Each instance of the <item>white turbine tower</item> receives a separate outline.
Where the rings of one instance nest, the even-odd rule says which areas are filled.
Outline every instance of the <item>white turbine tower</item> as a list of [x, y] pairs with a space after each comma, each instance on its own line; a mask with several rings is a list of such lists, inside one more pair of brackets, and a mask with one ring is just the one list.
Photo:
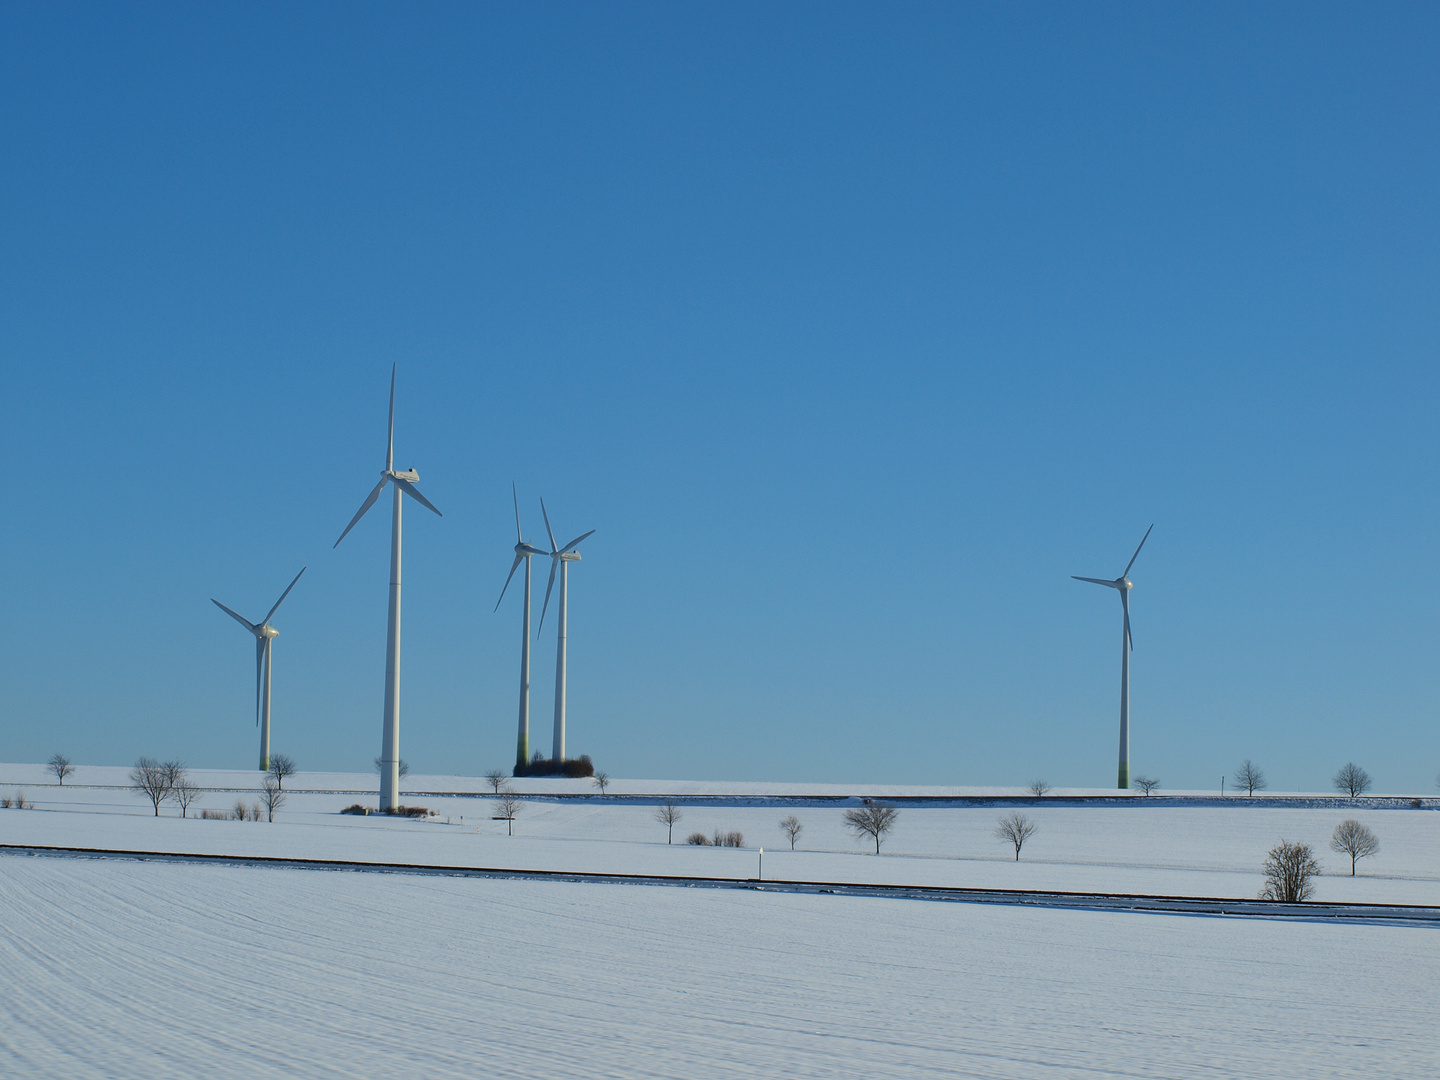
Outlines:
[[537, 548], [523, 540], [518, 509], [518, 496], [512, 481], [512, 499], [514, 503], [517, 529], [517, 543], [514, 547], [515, 557], [510, 571], [495, 608], [497, 610], [517, 569], [523, 561], [525, 569], [524, 576], [524, 599], [517, 754], [515, 774], [520, 775], [529, 761], [529, 756], [530, 629], [531, 611], [531, 572], [530, 559], [534, 556], [547, 554], [544, 550]]
[[399, 720], [402, 493], [414, 499], [438, 516], [444, 515], [417, 490], [418, 471], [413, 468], [399, 473], [393, 469], [393, 434], [395, 383], [395, 367], [392, 366], [386, 463], [379, 481], [335, 543], [335, 548], [376, 501], [387, 484], [393, 484], [392, 538], [382, 750], [380, 758], [380, 810], [394, 809], [398, 805], [399, 773]]
[[246, 628], [256, 639], [257, 689], [257, 722], [261, 733], [259, 771], [269, 770], [271, 723], [271, 670], [272, 642], [279, 632], [268, 624], [306, 568], [303, 567], [295, 577], [261, 622], [256, 624], [250, 622], [217, 600], [212, 598], [212, 602]]
[[1098, 579], [1071, 575], [1074, 579], [1109, 587], [1119, 591], [1123, 611], [1122, 656], [1118, 782], [1119, 789], [1128, 789], [1130, 785], [1129, 654], [1133, 648], [1128, 607], [1128, 592], [1134, 585], [1127, 576], [1153, 527], [1152, 522], [1122, 574], [1115, 580]]
[[551, 547], [547, 554], [553, 559], [538, 632], [542, 628], [558, 566], [561, 581], [558, 617], [556, 680], [553, 749], [552, 760], [563, 763], [565, 752], [566, 722], [566, 658], [568, 590], [568, 563], [582, 558], [575, 549], [582, 541], [595, 533], [593, 529], [571, 541], [562, 548], [557, 546], [542, 497], [541, 503]]

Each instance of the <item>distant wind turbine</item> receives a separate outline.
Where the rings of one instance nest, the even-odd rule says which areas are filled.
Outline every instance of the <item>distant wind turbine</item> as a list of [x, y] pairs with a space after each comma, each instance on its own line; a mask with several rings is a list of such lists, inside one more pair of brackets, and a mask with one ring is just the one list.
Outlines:
[[1152, 522], [1122, 574], [1115, 580], [1099, 579], [1071, 575], [1075, 579], [1108, 587], [1119, 591], [1123, 611], [1122, 660], [1118, 785], [1119, 789], [1129, 789], [1130, 782], [1129, 654], [1133, 647], [1128, 606], [1128, 592], [1133, 586], [1128, 574], [1153, 527]]
[[256, 638], [257, 692], [256, 704], [258, 725], [261, 733], [259, 771], [269, 770], [271, 727], [271, 664], [273, 639], [279, 635], [269, 622], [306, 569], [302, 568], [259, 624], [249, 622], [227, 606], [212, 598], [212, 602], [242, 625]]
[[520, 775], [530, 760], [529, 741], [530, 643], [531, 597], [531, 572], [530, 559], [534, 556], [548, 554], [523, 540], [518, 509], [518, 495], [512, 481], [512, 499], [514, 503], [517, 531], [517, 543], [514, 547], [515, 556], [511, 569], [496, 605], [497, 610], [517, 569], [524, 563], [524, 599], [517, 754], [515, 774]]
[[444, 515], [416, 489], [418, 471], [413, 468], [401, 473], [393, 469], [393, 444], [395, 381], [395, 368], [392, 364], [386, 463], [379, 481], [335, 543], [335, 548], [376, 501], [386, 484], [393, 484], [392, 538], [382, 750], [380, 758], [380, 810], [394, 809], [398, 804], [400, 754], [399, 747], [399, 720], [401, 576], [402, 493], [414, 499], [438, 516]]
[[566, 647], [568, 594], [568, 563], [581, 560], [581, 555], [574, 549], [597, 530], [591, 530], [573, 540], [563, 547], [557, 547], [554, 534], [548, 519], [548, 513], [542, 498], [542, 510], [552, 548], [547, 554], [553, 559], [538, 632], [543, 628], [543, 622], [558, 568], [560, 572], [560, 594], [557, 618], [558, 622], [553, 752], [552, 757], [557, 762], [564, 761], [566, 730]]

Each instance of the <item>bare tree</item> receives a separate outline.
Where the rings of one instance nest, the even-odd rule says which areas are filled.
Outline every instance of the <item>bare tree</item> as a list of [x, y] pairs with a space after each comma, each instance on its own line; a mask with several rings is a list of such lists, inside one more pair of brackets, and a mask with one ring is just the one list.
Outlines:
[[173, 788], [175, 784], [186, 777], [186, 770], [183, 762], [176, 759], [170, 759], [163, 763], [161, 767], [169, 784]]
[[[399, 777], [406, 777], [410, 770], [409, 763], [402, 759], [398, 763], [398, 773]], [[377, 756], [374, 760], [374, 768], [377, 773], [383, 773], [384, 769], [384, 764], [381, 758]]]
[[604, 795], [609, 782], [609, 778], [607, 773], [602, 771], [594, 774], [593, 781], [594, 786], [598, 788], [601, 794]]
[[1016, 811], [1000, 819], [994, 833], [997, 839], [1013, 844], [1015, 852], [1015, 861], [1018, 861], [1024, 843], [1037, 831], [1039, 825]]
[[1247, 757], [1236, 770], [1233, 779], [1236, 786], [1247, 790], [1247, 796], [1253, 796], [1254, 791], [1267, 789], [1268, 785], [1264, 773]]
[[1378, 853], [1379, 847], [1378, 839], [1372, 831], [1355, 819], [1347, 819], [1337, 826], [1330, 841], [1330, 848], [1337, 852], [1350, 855], [1352, 862], [1352, 877], [1355, 876], [1357, 859]]
[[1143, 791], [1146, 796], [1151, 795], [1152, 791], [1159, 787], [1159, 780], [1143, 776], [1136, 776], [1132, 782], [1132, 787]]
[[275, 780], [278, 787], [283, 787], [283, 780], [296, 773], [297, 767], [293, 759], [287, 755], [277, 754], [271, 757], [270, 762], [269, 773]]
[[668, 799], [653, 812], [656, 820], [667, 826], [667, 844], [673, 843], [673, 826], [683, 818], [683, 814], [680, 808], [673, 800]]
[[66, 778], [74, 774], [75, 770], [70, 761], [65, 755], [57, 753], [48, 761], [48, 769], [57, 776], [58, 784], [62, 786]]
[[188, 817], [188, 807], [199, 800], [202, 794], [201, 788], [192, 782], [183, 770], [173, 782], [169, 794], [169, 798], [176, 802], [182, 810], [182, 818]]
[[[261, 789], [261, 802], [265, 809], [268, 822], [273, 822], [275, 811], [286, 803], [286, 796], [281, 788], [278, 780], [273, 776], [267, 776]], [[258, 820], [258, 813], [255, 819]]]
[[880, 853], [881, 841], [894, 827], [898, 818], [898, 809], [888, 804], [866, 800], [863, 807], [844, 811], [844, 825], [858, 837], [870, 836], [875, 840], [876, 854]]
[[1332, 779], [1332, 783], [1336, 790], [1347, 794], [1352, 798], [1362, 794], [1370, 788], [1372, 783], [1371, 778], [1365, 770], [1351, 761], [1340, 768]]
[[1037, 798], [1043, 797], [1051, 790], [1051, 786], [1046, 783], [1042, 780], [1037, 779], [1032, 782], [1027, 789], [1030, 794]]
[[1289, 902], [1302, 902], [1313, 894], [1315, 878], [1319, 876], [1322, 870], [1309, 845], [1297, 842], [1293, 843], [1282, 840], [1278, 845], [1269, 851], [1263, 867], [1266, 885], [1259, 895], [1261, 899]]
[[511, 789], [503, 789], [499, 794], [500, 796], [496, 803], [496, 811], [495, 818], [507, 821], [507, 835], [513, 836], [513, 821], [522, 807], [523, 803]]
[[492, 790], [498, 795], [501, 790], [505, 785], [508, 779], [507, 775], [503, 770], [497, 769], [492, 769], [484, 775], [484, 779], [492, 786]]
[[797, 817], [791, 815], [783, 819], [779, 824], [780, 829], [786, 834], [790, 842], [791, 850], [795, 849], [796, 842], [803, 829], [802, 824]]
[[171, 785], [170, 773], [168, 767], [148, 757], [141, 757], [137, 761], [129, 777], [131, 788], [151, 800], [157, 818], [159, 805], [169, 796]]

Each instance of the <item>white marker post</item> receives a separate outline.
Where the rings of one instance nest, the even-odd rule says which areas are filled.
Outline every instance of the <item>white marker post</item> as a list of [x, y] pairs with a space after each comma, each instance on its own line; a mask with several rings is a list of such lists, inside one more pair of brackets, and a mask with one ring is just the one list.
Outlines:
[[763, 847], [758, 850], [759, 864], [757, 874], [757, 880], [763, 880], [763, 856], [764, 852]]

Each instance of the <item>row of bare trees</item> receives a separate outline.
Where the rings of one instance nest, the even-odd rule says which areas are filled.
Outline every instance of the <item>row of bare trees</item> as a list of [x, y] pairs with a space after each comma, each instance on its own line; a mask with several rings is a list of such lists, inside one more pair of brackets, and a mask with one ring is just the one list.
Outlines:
[[[1348, 762], [1338, 770], [1332, 779], [1334, 789], [1353, 798], [1363, 794], [1372, 788], [1372, 780], [1367, 771], [1353, 762]], [[1248, 797], [1268, 788], [1268, 782], [1263, 771], [1247, 758], [1237, 768], [1231, 779], [1237, 789], [1244, 789]], [[1130, 785], [1148, 796], [1161, 785], [1157, 779], [1137, 774]], [[1026, 789], [1033, 797], [1040, 798], [1053, 789], [1044, 780], [1035, 780]], [[1440, 786], [1440, 775], [1436, 783]]]
[[[1309, 844], [1283, 840], [1270, 850], [1263, 866], [1265, 885], [1259, 895], [1261, 899], [1298, 903], [1307, 900], [1313, 895], [1316, 880], [1324, 870]], [[1347, 819], [1335, 827], [1329, 845], [1332, 850], [1351, 857], [1351, 877], [1355, 876], [1357, 860], [1378, 853], [1380, 845], [1378, 838], [1368, 827], [1353, 819]]]
[[[148, 757], [140, 757], [129, 775], [130, 786], [135, 792], [150, 800], [157, 818], [161, 804], [172, 801], [180, 808], [183, 818], [188, 816], [188, 809], [199, 801], [203, 794], [203, 789], [192, 781], [184, 764], [177, 760], [169, 760], [162, 763]], [[283, 779], [295, 772], [294, 762], [282, 755], [276, 755], [260, 791], [261, 804], [265, 809], [268, 821], [274, 822], [274, 813], [287, 801], [281, 786]]]

